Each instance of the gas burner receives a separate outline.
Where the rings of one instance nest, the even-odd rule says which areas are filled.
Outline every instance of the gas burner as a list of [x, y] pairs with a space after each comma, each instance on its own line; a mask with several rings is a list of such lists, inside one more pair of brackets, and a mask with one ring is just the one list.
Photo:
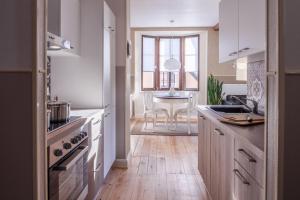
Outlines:
[[60, 128], [73, 122], [81, 118], [82, 117], [76, 116], [71, 116], [68, 121], [57, 123], [51, 123], [49, 129], [48, 128], [48, 133], [51, 133]]

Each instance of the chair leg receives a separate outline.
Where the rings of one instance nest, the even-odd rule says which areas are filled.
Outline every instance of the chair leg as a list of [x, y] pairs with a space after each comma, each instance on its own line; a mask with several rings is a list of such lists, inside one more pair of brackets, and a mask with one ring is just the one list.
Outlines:
[[144, 118], [146, 125], [145, 126], [147, 129], [147, 114], [145, 112], [144, 117]]
[[165, 126], [167, 126], [168, 120], [168, 116], [166, 114]]
[[176, 114], [174, 115], [175, 125], [176, 130], [178, 126], [178, 122], [177, 118], [178, 114]]
[[188, 124], [188, 133], [190, 136], [191, 132], [191, 118], [190, 120], [191, 117], [190, 110], [188, 110], [187, 118]]

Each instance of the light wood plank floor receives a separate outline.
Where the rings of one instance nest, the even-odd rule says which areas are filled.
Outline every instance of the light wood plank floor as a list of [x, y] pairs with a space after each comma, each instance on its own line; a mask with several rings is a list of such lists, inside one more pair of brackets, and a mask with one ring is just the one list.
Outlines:
[[201, 177], [197, 169], [197, 137], [181, 136], [150, 136], [136, 135], [131, 137], [132, 158], [128, 169], [112, 169], [109, 174], [106, 180], [100, 195], [97, 200], [183, 200], [209, 200]]

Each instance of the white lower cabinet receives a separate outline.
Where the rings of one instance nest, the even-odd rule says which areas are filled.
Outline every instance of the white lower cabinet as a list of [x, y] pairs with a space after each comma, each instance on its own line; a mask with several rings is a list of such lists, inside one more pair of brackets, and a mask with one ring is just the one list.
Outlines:
[[103, 114], [99, 113], [93, 116], [88, 124], [89, 129], [89, 149], [90, 147], [89, 154], [89, 167], [88, 172], [89, 170], [88, 179], [88, 198], [86, 199], [94, 199], [98, 192], [103, 182], [104, 178], [104, 144], [103, 123]]

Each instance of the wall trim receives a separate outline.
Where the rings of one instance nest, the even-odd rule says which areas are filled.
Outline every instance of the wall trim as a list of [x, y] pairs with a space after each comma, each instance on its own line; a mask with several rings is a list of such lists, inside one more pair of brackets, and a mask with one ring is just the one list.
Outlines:
[[129, 162], [131, 159], [131, 149], [128, 154], [126, 159], [116, 159], [114, 162], [112, 167], [115, 168], [128, 169]]

